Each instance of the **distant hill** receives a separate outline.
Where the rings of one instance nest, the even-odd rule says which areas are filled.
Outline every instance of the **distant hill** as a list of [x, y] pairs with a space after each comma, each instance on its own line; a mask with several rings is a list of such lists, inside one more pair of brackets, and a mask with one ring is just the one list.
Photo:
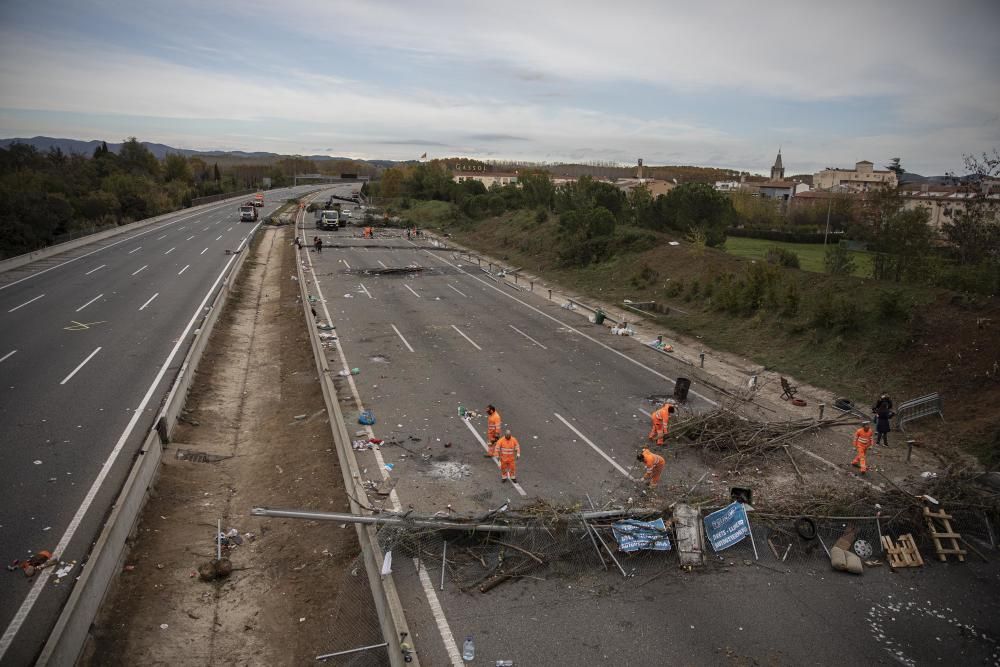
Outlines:
[[[92, 155], [97, 147], [101, 145], [101, 140], [82, 140], [37, 136], [30, 138], [16, 138], [0, 139], [0, 147], [5, 148], [11, 144], [17, 143], [30, 145], [41, 151], [48, 151], [54, 148], [68, 154]], [[162, 144], [150, 142], [140, 142], [160, 160], [170, 153], [188, 156], [211, 157], [222, 157], [244, 159], [271, 159], [283, 157], [277, 153], [265, 152], [221, 151], [215, 150], [203, 151], [177, 148]], [[351, 158], [322, 155], [299, 156], [307, 160], [321, 161], [328, 160], [339, 161], [351, 161]], [[109, 150], [116, 153], [120, 150], [122, 143], [107, 142]]]

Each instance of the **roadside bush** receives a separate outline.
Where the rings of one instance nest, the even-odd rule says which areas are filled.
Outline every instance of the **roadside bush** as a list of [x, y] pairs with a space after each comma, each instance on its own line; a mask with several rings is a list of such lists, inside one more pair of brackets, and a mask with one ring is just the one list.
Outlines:
[[821, 298], [813, 303], [810, 319], [810, 325], [819, 332], [830, 332], [838, 334], [848, 334], [859, 329], [863, 321], [863, 313], [853, 298], [837, 295], [831, 298]]
[[616, 254], [623, 252], [639, 253], [653, 248], [660, 242], [655, 234], [647, 230], [634, 228], [622, 227], [618, 227], [615, 231], [614, 238], [612, 244], [612, 253]]
[[788, 268], [800, 268], [800, 263], [798, 255], [794, 252], [785, 248], [777, 247], [773, 247], [766, 250], [765, 258], [768, 263]]
[[902, 321], [907, 321], [910, 316], [912, 308], [912, 304], [905, 299], [902, 292], [897, 290], [879, 291], [876, 300], [876, 311], [878, 315], [882, 320]]
[[549, 214], [546, 209], [539, 209], [536, 213], [535, 218], [535, 222], [540, 224], [544, 223], [548, 220]]
[[838, 243], [827, 248], [824, 258], [824, 267], [827, 273], [835, 275], [849, 275], [853, 273], [855, 269], [855, 264], [853, 256], [846, 247]]
[[684, 290], [684, 281], [682, 280], [670, 281], [667, 285], [665, 292], [666, 296], [670, 298], [677, 298]]

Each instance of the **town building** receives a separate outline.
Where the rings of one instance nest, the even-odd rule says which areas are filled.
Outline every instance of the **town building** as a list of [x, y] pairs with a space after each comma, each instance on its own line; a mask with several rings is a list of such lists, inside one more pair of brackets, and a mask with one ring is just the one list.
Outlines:
[[832, 190], [838, 188], [850, 190], [857, 192], [864, 192], [874, 188], [885, 187], [893, 188], [897, 187], [898, 182], [896, 173], [888, 170], [874, 170], [872, 162], [864, 160], [856, 163], [855, 169], [828, 168], [814, 174], [813, 181], [814, 187], [821, 190]]
[[623, 191], [627, 193], [633, 189], [641, 186], [646, 188], [654, 199], [659, 196], [666, 194], [676, 187], [675, 183], [659, 179], [629, 178], [615, 180], [614, 185]]
[[518, 183], [517, 173], [487, 172], [454, 172], [451, 179], [456, 182], [462, 182], [471, 180], [481, 182], [488, 189], [494, 185], [498, 185], [503, 186]]
[[978, 192], [965, 187], [925, 184], [907, 186], [900, 190], [904, 209], [913, 210], [919, 207], [926, 209], [929, 214], [929, 225], [936, 230], [940, 230], [946, 224], [954, 222], [970, 203], [979, 202], [985, 199], [993, 215], [995, 221], [1000, 222], [1000, 184], [993, 186], [987, 184]]
[[775, 200], [785, 203], [789, 202], [797, 193], [809, 190], [809, 186], [797, 181], [785, 180], [785, 173], [780, 148], [770, 172], [770, 180], [765, 182], [752, 184], [762, 198]]

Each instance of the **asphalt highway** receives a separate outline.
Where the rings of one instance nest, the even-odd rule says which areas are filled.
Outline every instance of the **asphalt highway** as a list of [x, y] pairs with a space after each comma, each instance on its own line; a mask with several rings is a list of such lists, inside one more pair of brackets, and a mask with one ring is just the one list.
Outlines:
[[[337, 340], [327, 351], [333, 369], [354, 374], [335, 378], [349, 432], [361, 431], [357, 419], [361, 407], [374, 412], [373, 434], [386, 442], [381, 450], [356, 452], [366, 480], [380, 481], [383, 467], [390, 469], [381, 494], [369, 494], [369, 503], [403, 511], [467, 513], [544, 501], [563, 507], [627, 503], [639, 497], [642, 469], [635, 456], [650, 429], [649, 411], [674, 389], [671, 381], [685, 374], [683, 365], [631, 338], [620, 337], [538, 294], [499, 285], [480, 269], [425, 241], [391, 229], [363, 240], [357, 227], [322, 233], [323, 251], [301, 250], [320, 321], [330, 318]], [[967, 566], [960, 571], [899, 576], [874, 567], [861, 579], [833, 573], [821, 559], [785, 570], [780, 563], [759, 567], [735, 551], [713, 560], [706, 574], [683, 574], [671, 564], [656, 565], [652, 558], [630, 579], [591, 566], [573, 576], [528, 576], [484, 594], [459, 591], [452, 582], [439, 591], [438, 574], [404, 558], [392, 561], [396, 583], [424, 664], [460, 664], [463, 636], [475, 636], [478, 662], [508, 659], [523, 665], [604, 664], [860, 664], [982, 660], [992, 654], [998, 628], [996, 595], [970, 592], [999, 590], [995, 570]], [[517, 485], [500, 482], [496, 461], [485, 456], [486, 418], [460, 419], [459, 406], [481, 412], [492, 402], [522, 446]], [[705, 470], [673, 457], [669, 450], [661, 487], [685, 488]], [[710, 389], [695, 383], [682, 411], [703, 411], [719, 399]]]
[[[0, 542], [7, 564], [44, 549], [58, 554], [62, 560], [81, 562], [91, 546], [190, 344], [192, 338], [235, 255], [225, 253], [239, 248], [259, 223], [240, 223], [237, 202], [229, 201], [192, 212], [180, 212], [144, 228], [0, 274], [0, 444], [4, 482], [0, 490]], [[40, 648], [81, 570], [79, 564], [63, 576], [51, 576], [46, 584], [11, 571], [0, 589], [0, 660], [5, 664], [27, 664]], [[266, 192], [261, 218], [276, 210], [293, 192], [289, 189]], [[296, 194], [318, 189], [299, 186]]]

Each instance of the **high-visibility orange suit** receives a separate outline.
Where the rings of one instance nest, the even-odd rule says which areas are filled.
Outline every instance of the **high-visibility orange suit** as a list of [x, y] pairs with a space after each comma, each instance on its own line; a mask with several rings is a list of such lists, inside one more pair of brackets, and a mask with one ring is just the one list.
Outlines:
[[855, 431], [853, 444], [857, 451], [857, 455], [852, 462], [852, 465], [859, 466], [863, 473], [868, 471], [866, 456], [867, 449], [872, 445], [874, 433], [867, 423]]
[[489, 414], [487, 420], [488, 424], [487, 439], [490, 445], [491, 455], [494, 455], [493, 451], [495, 443], [501, 436], [501, 429], [502, 419], [500, 413], [494, 408]]
[[661, 446], [664, 445], [664, 440], [669, 431], [670, 409], [672, 407], [669, 403], [662, 406], [651, 414], [652, 428], [648, 437], [649, 440], [656, 440], [656, 444]]
[[517, 481], [516, 460], [520, 455], [520, 448], [518, 440], [510, 435], [506, 434], [496, 442], [495, 448], [498, 456], [499, 456], [501, 480], [504, 481], [508, 478], [515, 482]]
[[665, 466], [665, 461], [664, 457], [653, 453], [647, 448], [643, 448], [641, 456], [646, 469], [643, 479], [648, 481], [650, 487], [655, 487], [658, 483]]

